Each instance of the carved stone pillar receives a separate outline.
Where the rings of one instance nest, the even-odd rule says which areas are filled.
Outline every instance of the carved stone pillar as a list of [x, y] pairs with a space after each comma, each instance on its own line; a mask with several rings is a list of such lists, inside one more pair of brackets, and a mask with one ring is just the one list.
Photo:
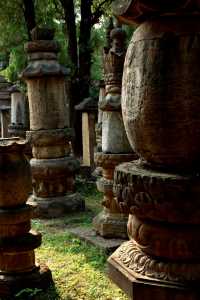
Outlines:
[[195, 300], [200, 299], [199, 285], [200, 281], [200, 241], [199, 237], [200, 223], [200, 179], [199, 175], [200, 165], [200, 79], [198, 66], [200, 47], [200, 23], [199, 4], [195, 1], [154, 1], [140, 0], [136, 1], [117, 1], [113, 4], [116, 14], [120, 14], [120, 19], [129, 22], [142, 22], [135, 32], [129, 46], [125, 62], [122, 93], [122, 111], [127, 135], [132, 146], [140, 156], [140, 160], [123, 164], [117, 167], [114, 182], [114, 188], [121, 211], [129, 213], [128, 232], [131, 240], [122, 245], [109, 259], [108, 264], [110, 277], [134, 300], [144, 299], [167, 300]]
[[74, 108], [82, 113], [82, 128], [83, 150], [83, 154], [82, 167], [88, 168], [90, 172], [94, 170], [94, 153], [96, 145], [96, 139], [95, 126], [97, 119], [97, 108], [98, 104], [97, 99], [93, 97], [90, 97], [85, 99], [78, 105]]
[[104, 71], [106, 95], [102, 98], [102, 102], [98, 105], [103, 112], [102, 119], [102, 152], [98, 152], [95, 157], [97, 166], [102, 168], [103, 175], [97, 182], [98, 190], [102, 192], [104, 196], [102, 204], [104, 209], [99, 215], [94, 218], [93, 223], [95, 229], [102, 237], [127, 238], [127, 230], [126, 228], [128, 215], [120, 212], [118, 204], [115, 201], [113, 194], [113, 180], [114, 170], [117, 165], [123, 162], [129, 161], [135, 158], [135, 157], [127, 139], [122, 119], [121, 108], [121, 85], [124, 59], [125, 55], [125, 49], [124, 44], [125, 38], [125, 34], [121, 27], [116, 27], [110, 32], [111, 44], [111, 48], [104, 48]]
[[8, 131], [10, 134], [12, 136], [25, 138], [26, 134], [26, 132], [29, 128], [29, 113], [28, 100], [24, 94], [16, 87], [18, 86], [13, 86], [10, 88], [11, 98], [11, 122], [9, 126]]
[[34, 249], [39, 247], [41, 244], [41, 234], [31, 230], [32, 207], [26, 203], [31, 184], [30, 178], [30, 167], [24, 155], [24, 151], [26, 146], [26, 141], [15, 139], [0, 139], [0, 243], [1, 247], [0, 256], [0, 297], [9, 296], [13, 295], [22, 289], [29, 288], [48, 288], [52, 282], [51, 271], [45, 266], [41, 267], [35, 263], [35, 258]]
[[[98, 121], [96, 125], [96, 136], [97, 152], [101, 152], [102, 150], [102, 119], [103, 113], [98, 104]], [[103, 102], [101, 101], [104, 101], [105, 95], [105, 84], [104, 80], [101, 80], [100, 82], [99, 89], [99, 98], [98, 102], [99, 104]]]
[[11, 83], [7, 82], [7, 80], [2, 76], [0, 76], [0, 118], [1, 132], [1, 136], [2, 138], [6, 138], [9, 137], [8, 128], [8, 127], [10, 123], [10, 116], [11, 102], [10, 89], [12, 85]]
[[67, 108], [65, 81], [65, 77], [68, 73], [66, 69], [59, 64], [57, 60], [58, 44], [53, 39], [53, 32], [50, 30], [45, 30], [36, 28], [32, 33], [32, 39], [34, 40], [26, 45], [29, 61], [28, 67], [24, 70], [23, 75], [27, 83], [30, 114], [30, 132], [27, 132], [27, 136], [32, 146], [33, 158], [30, 162], [31, 163], [33, 183], [33, 194], [30, 200], [37, 203], [38, 215], [46, 217], [57, 217], [72, 211], [84, 210], [84, 202], [80, 195], [75, 192], [74, 184], [75, 174], [79, 167], [79, 162], [70, 155], [70, 144], [73, 134], [72, 129], [68, 127]]

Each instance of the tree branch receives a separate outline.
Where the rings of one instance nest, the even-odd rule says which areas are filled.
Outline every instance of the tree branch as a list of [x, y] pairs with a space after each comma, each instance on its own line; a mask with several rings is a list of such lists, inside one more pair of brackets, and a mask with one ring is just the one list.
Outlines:
[[111, 0], [103, 0], [97, 7], [94, 12], [92, 16], [92, 25], [93, 25], [99, 22], [99, 18], [102, 16], [103, 12], [103, 7], [105, 4], [109, 4], [113, 1]]

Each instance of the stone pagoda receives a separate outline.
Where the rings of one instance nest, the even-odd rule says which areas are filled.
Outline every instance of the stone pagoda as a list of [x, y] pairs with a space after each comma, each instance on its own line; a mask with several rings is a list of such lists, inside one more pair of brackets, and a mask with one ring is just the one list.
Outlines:
[[121, 238], [127, 238], [127, 231], [126, 227], [127, 223], [127, 214], [121, 213], [113, 195], [113, 178], [115, 167], [122, 162], [133, 160], [135, 156], [130, 146], [125, 131], [121, 111], [121, 86], [124, 60], [126, 51], [125, 44], [125, 38], [126, 36], [124, 30], [117, 24], [115, 28], [110, 29], [110, 42], [107, 47], [104, 48], [104, 53], [103, 57], [104, 65], [105, 95], [99, 104], [99, 108], [103, 111], [102, 116], [102, 152], [97, 152], [95, 156], [97, 166], [102, 168], [103, 175], [97, 180], [97, 187], [104, 195], [102, 204], [104, 208], [100, 214], [94, 218], [93, 223], [95, 229], [97, 233], [104, 237]]
[[68, 74], [68, 70], [59, 64], [57, 60], [57, 55], [59, 48], [57, 42], [53, 40], [54, 32], [48, 29], [35, 28], [32, 32], [32, 41], [26, 45], [26, 50], [28, 54], [29, 63], [22, 75], [27, 84], [30, 114], [30, 130], [26, 135], [32, 146], [33, 158], [30, 162], [32, 171], [33, 187], [33, 194], [29, 200], [37, 203], [37, 211], [39, 216], [50, 217], [58, 217], [67, 213], [71, 212], [84, 210], [84, 202], [80, 195], [75, 192], [75, 174], [79, 168], [79, 163], [71, 154], [71, 149], [70, 142], [73, 136], [73, 131], [69, 126], [66, 96], [65, 76]]
[[8, 131], [11, 136], [25, 138], [26, 134], [26, 132], [29, 128], [29, 113], [28, 100], [25, 94], [22, 93], [19, 88], [15, 85], [14, 85], [10, 88], [11, 98], [11, 120], [9, 126]]
[[132, 147], [141, 159], [117, 166], [114, 181], [114, 188], [121, 211], [129, 213], [128, 230], [130, 241], [124, 243], [109, 259], [108, 263], [110, 276], [133, 300], [195, 300], [200, 299], [200, 242], [199, 238], [200, 224], [200, 107], [200, 76], [199, 64], [200, 42], [200, 6], [199, 1], [191, 0], [175, 0], [171, 1], [161, 0], [134, 0], [120, 1], [113, 1], [114, 13], [119, 16], [120, 20], [129, 23], [139, 23], [138, 28], [134, 33], [126, 55], [122, 87], [122, 108], [123, 118], [128, 138]]
[[1, 138], [6, 138], [9, 136], [8, 129], [8, 125], [9, 127], [11, 117], [10, 113], [11, 109], [11, 96], [10, 89], [12, 85], [11, 83], [6, 80], [3, 76], [0, 76], [0, 115], [1, 133]]

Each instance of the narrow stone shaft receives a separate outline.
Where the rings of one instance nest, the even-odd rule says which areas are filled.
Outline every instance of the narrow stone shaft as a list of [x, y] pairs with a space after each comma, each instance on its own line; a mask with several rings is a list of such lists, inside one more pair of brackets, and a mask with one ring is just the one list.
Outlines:
[[16, 87], [18, 86], [13, 86], [10, 88], [11, 96], [11, 118], [8, 130], [11, 136], [16, 137], [20, 137], [25, 138], [26, 134], [26, 131], [29, 130], [29, 111], [28, 100], [26, 96]]
[[120, 163], [132, 160], [136, 157], [131, 148], [127, 138], [122, 118], [121, 107], [121, 86], [124, 60], [125, 56], [125, 33], [120, 26], [113, 28], [110, 32], [110, 48], [104, 48], [104, 70], [105, 90], [105, 94], [99, 103], [99, 108], [102, 112], [102, 152], [96, 153], [95, 157], [97, 166], [102, 168], [102, 176], [97, 182], [97, 189], [104, 194], [102, 204], [104, 208], [102, 212], [94, 218], [93, 223], [95, 229], [102, 237], [127, 238], [127, 232], [126, 228], [128, 217], [127, 213], [121, 213], [118, 205], [115, 201], [113, 193], [113, 179], [115, 167]]

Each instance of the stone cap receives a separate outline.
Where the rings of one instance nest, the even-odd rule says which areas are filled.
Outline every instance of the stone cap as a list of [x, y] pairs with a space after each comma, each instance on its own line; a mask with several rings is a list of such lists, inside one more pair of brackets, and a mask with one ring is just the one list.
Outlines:
[[89, 97], [87, 98], [86, 98], [79, 104], [75, 106], [75, 108], [77, 111], [88, 112], [97, 112], [98, 110], [98, 99], [93, 97]]
[[128, 24], [135, 23], [140, 23], [148, 19], [162, 14], [178, 13], [183, 13], [200, 12], [200, 5], [198, 0], [141, 0], [115, 0], [112, 4], [112, 8], [114, 15], [118, 17], [120, 21]]
[[21, 75], [22, 78], [27, 79], [49, 76], [65, 76], [69, 75], [70, 71], [69, 69], [59, 64], [57, 58], [57, 54], [59, 50], [59, 46], [57, 41], [53, 40], [54, 36], [54, 29], [42, 28], [37, 27], [32, 30], [31, 36], [32, 34], [32, 41], [27, 43], [25, 46], [25, 49], [28, 54], [29, 63]]
[[23, 72], [22, 71], [21, 77], [25, 79], [29, 79], [38, 77], [51, 76], [65, 76], [69, 75], [70, 72], [69, 69], [65, 68], [65, 67], [60, 65], [58, 62], [53, 63], [55, 64], [50, 64], [43, 62], [37, 62], [35, 63], [30, 63]]
[[18, 86], [17, 85], [13, 85], [11, 86], [10, 86], [8, 90], [11, 94], [14, 93], [21, 93], [21, 92]]

